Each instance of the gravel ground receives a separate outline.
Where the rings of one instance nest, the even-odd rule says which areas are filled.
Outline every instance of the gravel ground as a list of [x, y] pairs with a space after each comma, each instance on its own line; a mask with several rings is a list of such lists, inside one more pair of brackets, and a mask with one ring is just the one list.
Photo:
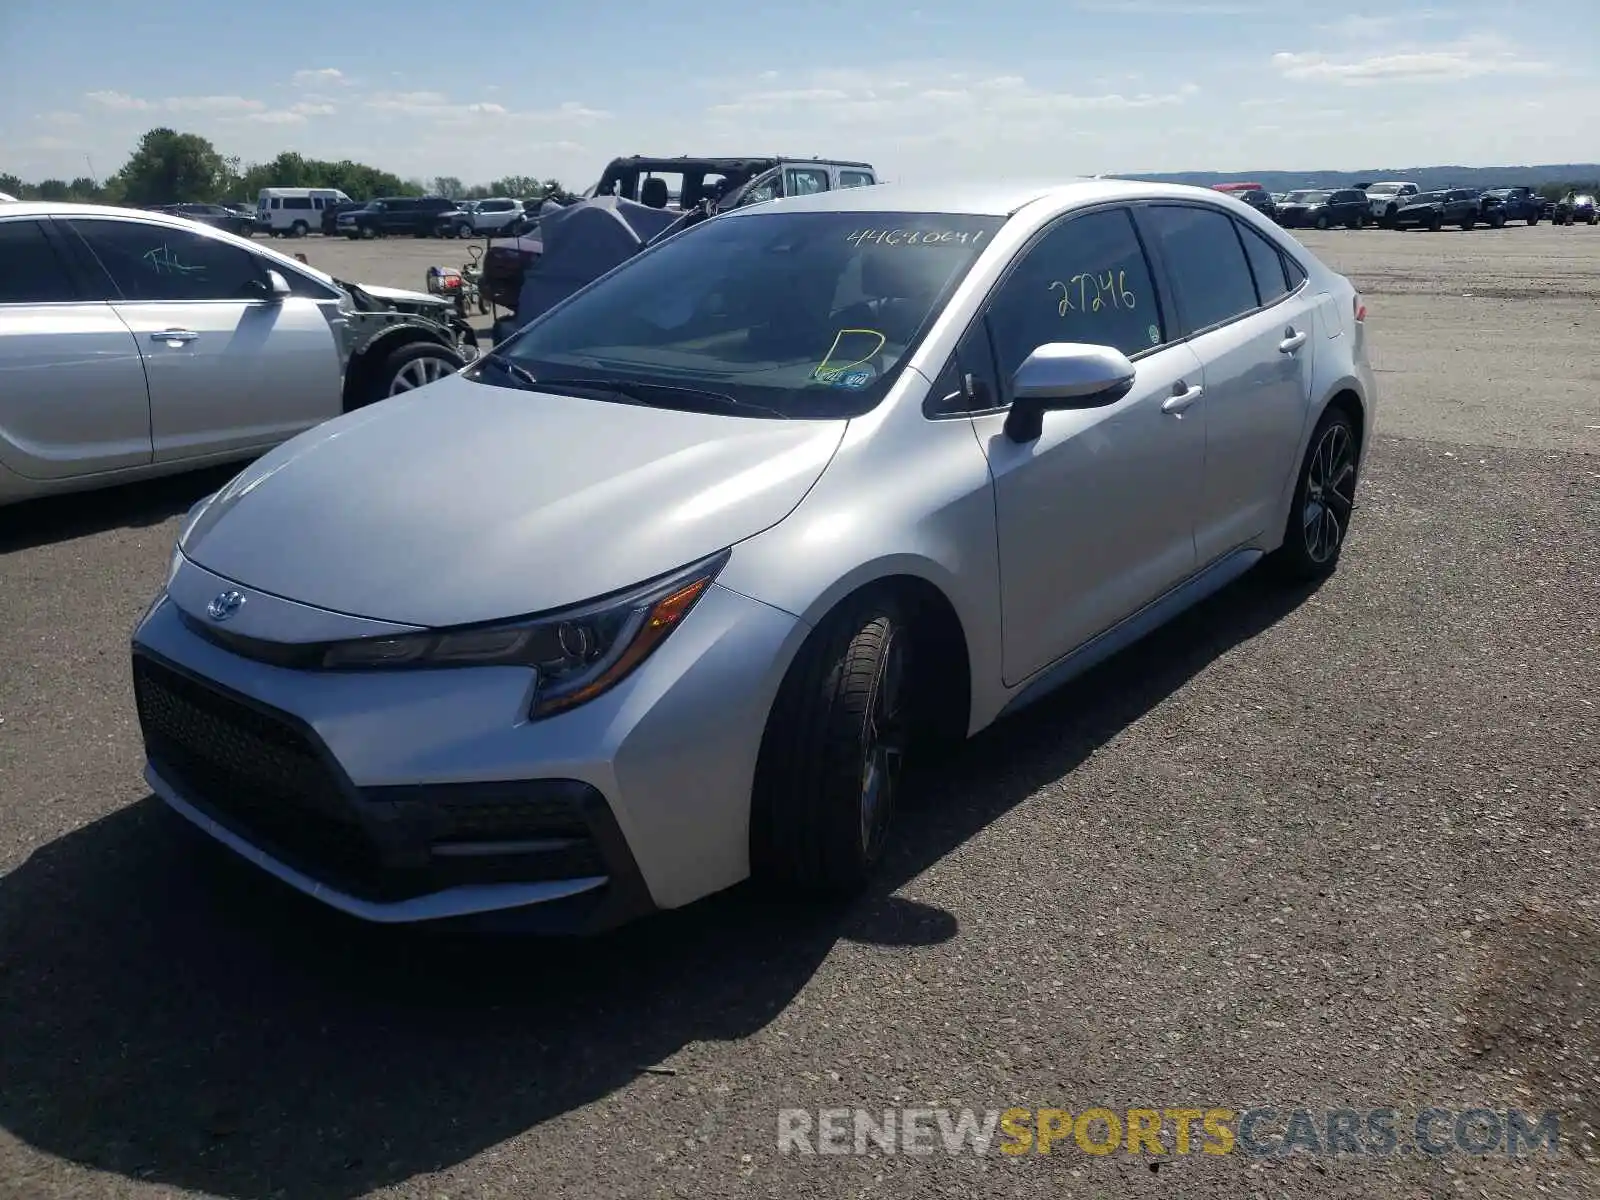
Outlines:
[[[1285, 595], [1250, 577], [1061, 695], [979, 738], [913, 801], [881, 889], [851, 907], [779, 911], [736, 892], [588, 944], [450, 943], [347, 924], [212, 852], [146, 793], [126, 667], [126, 635], [161, 579], [179, 513], [227, 472], [0, 511], [0, 1194], [24, 1197], [839, 1197], [1523, 1197], [1600, 1195], [1600, 1168], [1579, 1156], [1206, 1156], [974, 1155], [809, 1157], [776, 1153], [778, 1109], [844, 1106], [1366, 1107], [1563, 1109], [1567, 1147], [1600, 1118], [1600, 919], [1594, 847], [1600, 768], [1600, 358], [1600, 230], [1540, 227], [1467, 234], [1325, 233], [1304, 240], [1366, 292], [1384, 405], [1361, 510], [1340, 572], [1314, 594]], [[335, 273], [417, 288], [427, 265], [463, 257], [453, 243], [340, 244], [311, 239], [295, 247]]]

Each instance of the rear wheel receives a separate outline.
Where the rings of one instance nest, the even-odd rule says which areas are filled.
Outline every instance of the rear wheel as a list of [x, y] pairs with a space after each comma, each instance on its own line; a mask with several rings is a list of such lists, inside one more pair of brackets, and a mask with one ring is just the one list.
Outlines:
[[291, 237], [300, 238], [307, 236], [309, 232], [309, 227], [308, 223], [302, 220], [297, 220], [292, 225], [290, 231]]
[[751, 873], [764, 883], [815, 894], [836, 895], [854, 893], [868, 882], [885, 848], [912, 726], [908, 716], [911, 699], [912, 633], [901, 606], [891, 594], [868, 592], [833, 612], [809, 637], [786, 676], [770, 714], [758, 762], [751, 817]]
[[1327, 409], [1314, 431], [1296, 487], [1282, 546], [1273, 554], [1278, 569], [1290, 579], [1306, 581], [1327, 577], [1336, 569], [1353, 512], [1357, 483], [1358, 446], [1352, 419], [1340, 408]]

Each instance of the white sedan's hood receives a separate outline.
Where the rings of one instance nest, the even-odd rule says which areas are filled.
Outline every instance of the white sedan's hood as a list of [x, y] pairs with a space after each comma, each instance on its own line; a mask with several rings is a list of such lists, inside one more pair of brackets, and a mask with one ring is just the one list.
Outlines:
[[422, 292], [370, 284], [362, 283], [357, 285], [363, 291], [375, 298], [387, 301], [414, 304], [418, 303], [436, 305], [441, 304], [441, 297]]
[[454, 377], [318, 426], [259, 459], [216, 496], [184, 540], [184, 554], [203, 567], [251, 588], [333, 611], [405, 624], [441, 626], [497, 619], [566, 606], [628, 587], [716, 552], [782, 521], [805, 496], [837, 449], [847, 422], [788, 421], [692, 413], [501, 388]]

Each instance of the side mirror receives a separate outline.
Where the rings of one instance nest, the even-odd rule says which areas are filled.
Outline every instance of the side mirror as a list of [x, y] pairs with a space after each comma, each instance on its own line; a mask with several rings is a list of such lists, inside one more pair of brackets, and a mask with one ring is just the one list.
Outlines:
[[268, 299], [272, 301], [278, 301], [292, 294], [288, 282], [278, 271], [269, 269], [266, 274], [267, 280]]
[[1016, 369], [1011, 386], [1012, 402], [1005, 425], [1006, 436], [1019, 443], [1036, 440], [1042, 434], [1042, 418], [1046, 411], [1101, 407], [1113, 404], [1128, 394], [1135, 380], [1136, 367], [1123, 353], [1110, 346], [1074, 343], [1049, 343], [1039, 347]]

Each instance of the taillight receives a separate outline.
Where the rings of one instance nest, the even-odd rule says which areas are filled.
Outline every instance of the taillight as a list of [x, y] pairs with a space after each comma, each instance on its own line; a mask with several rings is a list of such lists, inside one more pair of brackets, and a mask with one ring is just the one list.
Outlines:
[[1363, 323], [1366, 315], [1366, 308], [1363, 299], [1358, 292], [1353, 298], [1353, 314], [1355, 322], [1359, 323]]

